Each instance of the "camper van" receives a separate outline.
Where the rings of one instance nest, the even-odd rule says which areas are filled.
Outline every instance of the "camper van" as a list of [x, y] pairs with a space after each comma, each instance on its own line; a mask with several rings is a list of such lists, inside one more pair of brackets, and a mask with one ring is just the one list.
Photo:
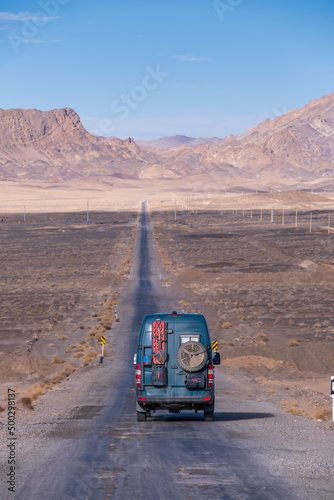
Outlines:
[[220, 364], [220, 356], [218, 352], [213, 353], [212, 347], [206, 320], [202, 314], [187, 314], [174, 311], [169, 313], [157, 314], [149, 314], [144, 317], [140, 333], [137, 353], [134, 356], [134, 363], [136, 367], [135, 381], [136, 385], [136, 399], [137, 421], [144, 421], [154, 412], [158, 410], [167, 410], [171, 413], [178, 413], [183, 410], [202, 410], [204, 414], [204, 420], [214, 420], [214, 365]]

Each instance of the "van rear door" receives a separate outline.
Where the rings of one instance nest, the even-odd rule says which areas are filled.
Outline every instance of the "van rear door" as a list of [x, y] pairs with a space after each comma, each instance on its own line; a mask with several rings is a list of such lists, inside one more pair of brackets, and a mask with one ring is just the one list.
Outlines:
[[[189, 393], [185, 386], [185, 378], [189, 371], [182, 368], [179, 363], [177, 358], [177, 354], [181, 346], [189, 342], [201, 343], [206, 348], [206, 333], [203, 327], [202, 321], [199, 321], [200, 318], [196, 317], [192, 318], [180, 316], [181, 317], [175, 317], [174, 321], [173, 334], [168, 335], [168, 373], [169, 381], [168, 385], [171, 386], [184, 389], [183, 393], [188, 395]], [[180, 389], [178, 391], [180, 394]]]

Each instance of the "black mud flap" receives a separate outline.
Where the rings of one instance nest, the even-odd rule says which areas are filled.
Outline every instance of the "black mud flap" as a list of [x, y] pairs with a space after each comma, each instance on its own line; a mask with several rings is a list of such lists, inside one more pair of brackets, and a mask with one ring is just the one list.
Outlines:
[[190, 373], [185, 377], [185, 381], [184, 382], [187, 389], [204, 389], [205, 387], [205, 377], [203, 373], [196, 374], [192, 373]]
[[167, 385], [167, 367], [164, 365], [152, 365], [152, 376], [151, 381], [152, 385], [157, 386], [163, 386]]

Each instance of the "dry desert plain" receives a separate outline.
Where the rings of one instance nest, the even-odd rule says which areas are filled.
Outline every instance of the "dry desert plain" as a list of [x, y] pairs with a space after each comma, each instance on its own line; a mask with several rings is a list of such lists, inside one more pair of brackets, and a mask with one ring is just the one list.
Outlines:
[[29, 220], [22, 222], [22, 216], [17, 214], [2, 215], [0, 221], [1, 245], [0, 355], [0, 375], [3, 397], [8, 386], [15, 386], [24, 408], [31, 409], [41, 394], [53, 388], [81, 366], [86, 366], [97, 358], [100, 352], [99, 337], [109, 331], [113, 322], [117, 320], [115, 313], [120, 288], [127, 279], [130, 268], [138, 216], [137, 212], [94, 212], [91, 216], [91, 221], [87, 224], [86, 213], [59, 213], [29, 214]]
[[[162, 281], [168, 278], [170, 284], [181, 287], [183, 298], [179, 304], [180, 309], [203, 312], [207, 317], [212, 337], [218, 340], [222, 359], [220, 370], [258, 398], [272, 400], [294, 414], [325, 420], [330, 426], [331, 408], [329, 381], [334, 368], [334, 326], [332, 314], [334, 302], [334, 235], [328, 229], [330, 213], [334, 224], [333, 200], [327, 196], [302, 193], [283, 193], [237, 196], [222, 194], [202, 196], [180, 192], [176, 198], [177, 221], [174, 220], [174, 200], [153, 196], [149, 206], [156, 247], [165, 271]], [[121, 195], [96, 188], [95, 195], [104, 211], [90, 211], [88, 224], [85, 211], [80, 209], [77, 200], [85, 201], [85, 190], [72, 193], [69, 185], [61, 191], [47, 187], [48, 199], [42, 189], [32, 185], [30, 192], [26, 185], [21, 194], [16, 189], [16, 198], [22, 205], [29, 200], [31, 209], [23, 223], [23, 214], [2, 208], [0, 222], [2, 247], [1, 270], [2, 283], [0, 309], [0, 370], [4, 408], [4, 392], [10, 383], [15, 383], [21, 399], [21, 411], [38, 410], [38, 398], [43, 392], [54, 389], [74, 371], [89, 369], [89, 365], [99, 362], [99, 337], [109, 330], [116, 319], [117, 299], [128, 279], [138, 218], [137, 198], [146, 193], [123, 195], [124, 211], [107, 211], [108, 199], [111, 207]], [[51, 211], [66, 205], [67, 211]], [[274, 208], [274, 223], [269, 206]], [[312, 210], [312, 233], [309, 227]]]

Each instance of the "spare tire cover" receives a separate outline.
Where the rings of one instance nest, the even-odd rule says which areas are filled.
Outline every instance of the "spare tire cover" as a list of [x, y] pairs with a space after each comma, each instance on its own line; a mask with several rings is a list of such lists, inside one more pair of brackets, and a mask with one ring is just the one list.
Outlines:
[[188, 372], [194, 372], [198, 371], [204, 367], [207, 362], [208, 356], [207, 350], [201, 343], [193, 341], [189, 341], [181, 345], [177, 353], [177, 361], [181, 368]]

